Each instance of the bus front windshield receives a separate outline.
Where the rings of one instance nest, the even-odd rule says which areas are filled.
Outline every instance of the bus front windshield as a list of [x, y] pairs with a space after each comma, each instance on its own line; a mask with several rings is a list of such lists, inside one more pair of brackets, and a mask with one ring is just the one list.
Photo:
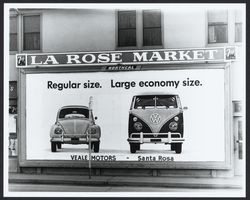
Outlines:
[[135, 97], [135, 101], [134, 108], [137, 109], [144, 109], [157, 108], [161, 108], [165, 109], [170, 108], [177, 108], [177, 104], [176, 97], [175, 95], [149, 95], [147, 96], [139, 96]]

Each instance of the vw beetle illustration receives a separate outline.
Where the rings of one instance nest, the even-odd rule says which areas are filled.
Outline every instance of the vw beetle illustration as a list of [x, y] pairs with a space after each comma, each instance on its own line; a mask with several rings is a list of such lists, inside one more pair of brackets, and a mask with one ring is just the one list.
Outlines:
[[171, 145], [171, 150], [176, 152], [179, 155], [182, 151], [182, 143], [184, 142], [183, 133], [183, 111], [180, 100], [179, 95], [173, 94], [152, 94], [148, 95], [138, 95], [133, 97], [129, 113], [128, 137], [128, 141], [130, 145], [130, 152], [135, 154], [137, 150], [140, 150], [140, 145], [144, 143], [162, 143]]
[[50, 133], [51, 151], [56, 153], [57, 148], [60, 149], [62, 148], [62, 144], [87, 144], [91, 143], [91, 148], [95, 152], [99, 152], [101, 132], [100, 126], [96, 125], [95, 122], [96, 117], [93, 116], [92, 107], [92, 97], [90, 100], [89, 107], [85, 106], [75, 105], [64, 106], [59, 109], [57, 115], [56, 122], [51, 128]]

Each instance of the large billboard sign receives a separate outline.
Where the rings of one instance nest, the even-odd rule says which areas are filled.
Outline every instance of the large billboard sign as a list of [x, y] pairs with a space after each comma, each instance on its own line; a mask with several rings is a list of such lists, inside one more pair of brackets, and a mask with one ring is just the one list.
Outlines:
[[166, 165], [181, 162], [225, 162], [226, 157], [225, 142], [226, 135], [225, 130], [225, 68], [218, 67], [211, 69], [195, 69], [138, 71], [122, 72], [83, 72], [71, 73], [67, 72], [55, 73], [26, 73], [25, 78], [25, 99], [26, 115], [25, 150], [25, 157], [27, 161], [43, 160], [50, 161], [89, 161], [89, 140], [91, 140], [92, 160], [113, 163], [126, 161], [139, 163], [158, 162]]

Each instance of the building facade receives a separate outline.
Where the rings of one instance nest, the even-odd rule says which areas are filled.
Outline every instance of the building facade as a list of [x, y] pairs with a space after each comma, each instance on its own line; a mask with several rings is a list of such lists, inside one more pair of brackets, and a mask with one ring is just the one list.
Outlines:
[[[174, 157], [176, 164], [154, 164], [146, 162], [132, 162], [123, 165], [123, 159], [117, 163], [99, 164], [92, 163], [95, 175], [109, 175], [138, 173], [144, 176], [166, 176], [170, 175], [177, 176], [183, 175], [193, 177], [231, 177], [244, 175], [245, 139], [244, 124], [245, 74], [245, 11], [243, 5], [231, 6], [173, 6], [169, 5], [159, 6], [154, 5], [120, 6], [116, 5], [113, 7], [71, 8], [32, 8], [14, 7], [9, 10], [9, 82], [10, 87], [9, 108], [9, 170], [30, 173], [36, 171], [59, 173], [63, 170], [79, 169], [80, 165], [73, 162], [69, 164], [63, 162], [61, 157], [57, 158], [42, 156], [36, 159], [36, 154], [28, 153], [34, 146], [31, 141], [30, 132], [34, 129], [28, 127], [32, 119], [28, 118], [27, 113], [31, 116], [36, 116], [27, 105], [43, 105], [38, 99], [28, 97], [32, 95], [42, 97], [39, 92], [42, 87], [32, 88], [32, 81], [36, 79], [43, 81], [39, 76], [31, 77], [35, 70], [40, 74], [54, 74], [59, 80], [68, 80], [65, 74], [70, 73], [70, 63], [66, 72], [62, 66], [53, 71], [38, 68], [27, 71], [27, 77], [23, 77], [22, 69], [16, 67], [16, 55], [21, 54], [54, 56], [41, 61], [33, 57], [32, 62], [39, 66], [47, 62], [53, 68], [52, 64], [60, 63], [58, 59], [54, 60], [56, 53], [70, 54], [72, 59], [71, 65], [83, 62], [90, 64], [95, 59], [91, 53], [103, 53], [106, 57], [101, 58], [102, 64], [106, 62], [108, 67], [113, 58], [115, 60], [113, 64], [117, 64], [118, 57], [108, 57], [108, 53], [145, 52], [159, 52], [163, 49], [166, 57], [166, 50], [173, 50], [172, 54], [168, 53], [171, 62], [161, 64], [153, 63], [142, 64], [144, 58], [141, 53], [141, 61], [139, 65], [142, 71], [151, 71], [152, 75], [161, 77], [160, 73], [155, 73], [154, 70], [163, 70], [167, 79], [182, 77], [194, 77], [204, 79], [204, 83], [218, 83], [218, 89], [215, 85], [207, 88], [208, 92], [206, 99], [218, 98], [218, 102], [222, 102], [216, 111], [216, 106], [210, 108], [202, 113], [204, 105], [200, 108], [189, 108], [190, 116], [200, 115], [209, 121], [201, 122], [201, 126], [205, 125], [204, 129], [196, 132], [205, 132], [206, 126], [210, 127], [214, 123], [217, 130], [217, 123], [210, 119], [227, 110], [219, 119], [225, 120], [222, 127], [218, 127], [219, 131], [213, 135], [214, 139], [210, 141], [211, 137], [202, 136], [209, 144], [206, 151], [209, 158], [204, 160], [205, 154], [195, 157], [195, 153], [184, 158]], [[193, 62], [189, 53], [199, 49], [204, 51], [229, 47], [234, 47], [236, 52], [236, 58], [228, 63], [223, 61], [214, 62], [213, 60], [200, 63]], [[215, 157], [216, 153], [220, 154], [220, 150], [210, 151], [215, 143], [216, 137], [221, 138], [223, 148], [222, 159]], [[95, 74], [99, 68], [94, 72], [90, 69], [93, 74], [88, 76], [88, 70], [79, 71], [85, 82], [95, 80]], [[126, 80], [115, 72], [106, 75], [100, 76], [98, 80], [109, 80], [117, 76], [117, 80]], [[144, 60], [145, 61], [161, 61], [165, 58], [156, 53]], [[114, 149], [119, 149], [120, 144], [116, 142], [116, 135], [114, 141], [102, 142], [104, 150], [108, 144], [113, 145]], [[101, 118], [99, 123], [103, 124], [102, 137], [107, 138], [105, 130], [105, 123], [115, 127]], [[187, 120], [190, 132], [195, 131], [195, 121]], [[123, 72], [139, 81], [137, 77], [144, 76], [143, 73], [134, 75], [130, 72]], [[76, 53], [72, 56], [72, 52], [86, 52], [85, 56], [78, 58], [80, 54]], [[171, 61], [181, 59], [182, 55], [183, 61], [172, 65]], [[200, 51], [193, 55], [197, 59], [202, 57]], [[187, 144], [191, 145], [192, 138], [187, 136]], [[188, 148], [183, 147], [183, 153], [188, 152]], [[86, 158], [85, 166], [87, 174], [88, 167]], [[206, 89], [202, 93], [197, 95], [206, 95]], [[214, 69], [223, 69], [223, 72], [218, 71]], [[27, 112], [25, 118], [25, 122], [23, 112]], [[26, 124], [25, 132], [22, 124]], [[71, 68], [73, 72], [79, 69]], [[97, 101], [97, 107], [102, 104]], [[174, 50], [180, 57], [175, 56]], [[192, 149], [197, 152], [198, 147]], [[206, 76], [211, 78], [206, 81]], [[198, 138], [195, 143], [200, 143]], [[200, 71], [204, 68], [204, 74]], [[219, 88], [226, 84], [225, 88]], [[20, 93], [26, 90], [26, 94]], [[112, 116], [106, 116], [114, 120]], [[205, 118], [206, 112], [209, 117]], [[208, 111], [214, 108], [213, 112]], [[220, 96], [220, 92], [225, 94]], [[184, 103], [189, 103], [188, 99]], [[96, 112], [101, 116], [101, 112]], [[47, 159], [51, 160], [43, 163]]]

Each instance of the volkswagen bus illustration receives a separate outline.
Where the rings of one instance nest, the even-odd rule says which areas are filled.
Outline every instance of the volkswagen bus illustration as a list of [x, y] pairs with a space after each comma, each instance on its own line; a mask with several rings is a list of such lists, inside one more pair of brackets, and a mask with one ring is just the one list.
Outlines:
[[130, 152], [135, 154], [137, 150], [140, 150], [140, 145], [147, 143], [157, 144], [160, 143], [168, 144], [171, 146], [171, 150], [176, 152], [179, 155], [182, 151], [182, 143], [184, 142], [183, 133], [183, 109], [181, 106], [179, 95], [175, 94], [149, 94], [145, 95], [139, 95], [133, 96], [131, 105], [129, 113], [128, 136], [128, 141], [130, 145]]

